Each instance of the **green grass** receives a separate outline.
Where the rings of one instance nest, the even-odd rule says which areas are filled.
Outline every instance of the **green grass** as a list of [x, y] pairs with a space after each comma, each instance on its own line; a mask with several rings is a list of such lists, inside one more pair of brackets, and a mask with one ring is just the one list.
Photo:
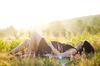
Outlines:
[[11, 39], [13, 40], [8, 40], [0, 39], [0, 66], [61, 66], [60, 62], [64, 61], [66, 66], [76, 66], [74, 65], [79, 66], [100, 66], [100, 35], [99, 33], [95, 35], [92, 35], [86, 32], [82, 34], [83, 35], [78, 34], [75, 36], [70, 36], [66, 34], [66, 35], [67, 36], [63, 37], [49, 38], [51, 37], [47, 38], [50, 39], [47, 41], [54, 40], [59, 41], [64, 43], [71, 44], [74, 46], [75, 46], [78, 41], [87, 40], [92, 44], [95, 49], [96, 53], [94, 55], [90, 55], [86, 57], [84, 54], [80, 59], [75, 60], [73, 59], [69, 60], [67, 59], [63, 59], [59, 60], [51, 57], [47, 58], [36, 57], [32, 58], [27, 58], [23, 59], [21, 58], [17, 58], [13, 56], [8, 56], [7, 53], [14, 48], [19, 44], [22, 42], [24, 41], [22, 40], [18, 39], [16, 40], [15, 40]]

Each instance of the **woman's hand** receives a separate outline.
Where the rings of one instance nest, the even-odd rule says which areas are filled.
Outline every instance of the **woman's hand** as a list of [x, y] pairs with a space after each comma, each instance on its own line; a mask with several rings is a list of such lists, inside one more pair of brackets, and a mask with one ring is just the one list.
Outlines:
[[51, 42], [48, 42], [48, 46], [52, 48], [54, 48]]
[[60, 53], [56, 48], [55, 49], [51, 42], [48, 42], [48, 45], [52, 50], [54, 54], [59, 55]]

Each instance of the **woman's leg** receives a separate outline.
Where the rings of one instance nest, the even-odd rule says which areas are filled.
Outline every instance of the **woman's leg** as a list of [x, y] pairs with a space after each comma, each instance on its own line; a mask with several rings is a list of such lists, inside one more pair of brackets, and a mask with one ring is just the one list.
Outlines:
[[40, 40], [44, 37], [42, 36], [38, 33], [36, 32], [32, 32], [31, 36], [30, 37], [29, 47], [28, 48], [28, 52], [32, 53], [37, 51], [38, 49], [38, 47], [40, 43]]
[[24, 42], [19, 45], [14, 49], [9, 52], [9, 54], [13, 54], [24, 49], [25, 48], [29, 46], [29, 41], [31, 40], [27, 39], [25, 40], [24, 41]]
[[39, 49], [38, 48], [40, 41], [40, 40], [44, 37], [39, 34], [40, 33], [34, 32], [32, 32], [31, 37], [30, 35], [30, 39], [26, 39], [23, 43], [19, 45], [14, 49], [11, 51], [10, 50], [10, 54], [13, 54], [24, 49], [24, 48], [28, 47], [28, 51], [25, 53], [28, 55], [31, 53], [35, 52]]
[[30, 40], [27, 52], [25, 52], [27, 53], [23, 55], [22, 58], [33, 57], [34, 53], [37, 51], [40, 44], [40, 42], [43, 37], [43, 35], [42, 37], [39, 33], [35, 32], [32, 32], [31, 37], [30, 35]]

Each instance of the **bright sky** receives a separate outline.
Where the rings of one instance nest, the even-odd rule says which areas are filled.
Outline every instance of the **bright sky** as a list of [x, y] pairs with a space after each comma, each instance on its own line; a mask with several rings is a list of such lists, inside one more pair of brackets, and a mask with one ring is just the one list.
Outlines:
[[4, 28], [10, 25], [12, 25], [16, 28], [23, 28], [32, 26], [38, 24], [45, 24], [51, 22], [51, 21], [60, 20], [76, 17], [85, 16], [89, 15], [100, 14], [100, 0], [0, 0], [0, 28]]

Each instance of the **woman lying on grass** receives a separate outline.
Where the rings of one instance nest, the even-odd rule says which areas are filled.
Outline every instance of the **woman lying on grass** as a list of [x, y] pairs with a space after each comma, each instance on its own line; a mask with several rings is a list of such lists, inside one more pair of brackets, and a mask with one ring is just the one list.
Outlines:
[[58, 56], [69, 57], [69, 58], [73, 56], [73, 58], [78, 57], [82, 54], [83, 48], [84, 50], [86, 55], [90, 53], [94, 53], [94, 49], [88, 41], [84, 41], [78, 42], [76, 48], [68, 44], [61, 43], [56, 41], [53, 41], [47, 42], [45, 38], [38, 33], [37, 32], [33, 32], [30, 37], [30, 38], [25, 40], [24, 42], [19, 45], [14, 49], [9, 52], [9, 54], [17, 56], [19, 55], [15, 54], [16, 53], [23, 50], [27, 48], [26, 52], [24, 54], [23, 52], [21, 56], [25, 58], [26, 57], [32, 57], [33, 55], [38, 56], [48, 56], [48, 54], [51, 54], [55, 56], [56, 58]]

